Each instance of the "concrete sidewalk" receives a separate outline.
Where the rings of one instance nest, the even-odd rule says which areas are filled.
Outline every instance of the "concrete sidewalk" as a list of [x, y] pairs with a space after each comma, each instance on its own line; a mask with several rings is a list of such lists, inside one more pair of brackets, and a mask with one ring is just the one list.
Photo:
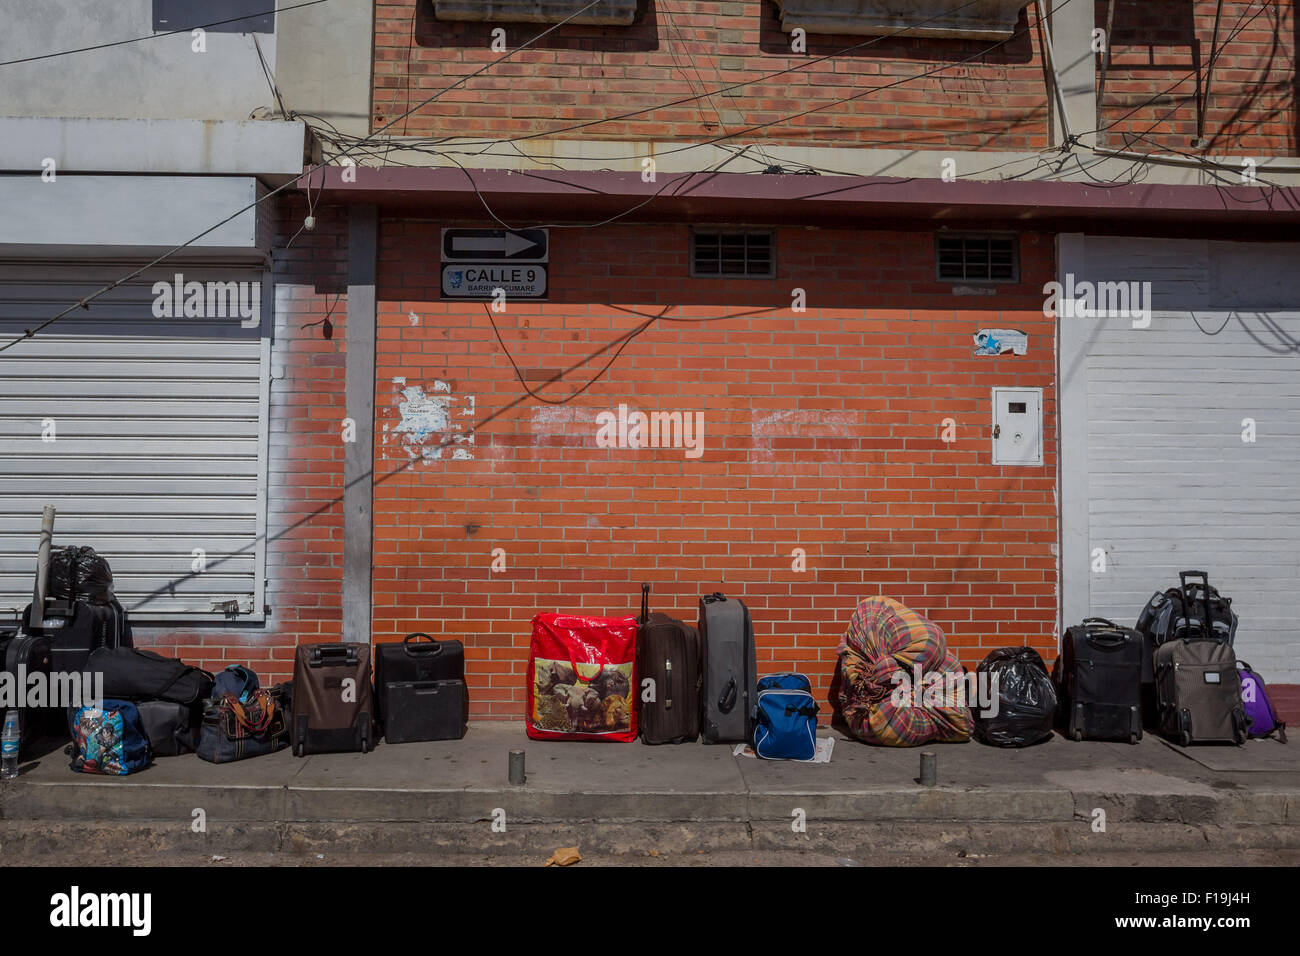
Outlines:
[[[528, 741], [519, 723], [481, 722], [461, 741], [377, 747], [373, 753], [294, 757], [288, 752], [227, 765], [209, 765], [192, 756], [160, 759], [146, 772], [120, 779], [73, 774], [61, 749], [24, 764], [19, 779], [0, 787], [0, 857], [56, 851], [93, 836], [98, 847], [147, 845], [161, 852], [312, 852], [323, 847], [380, 853], [438, 849], [490, 853], [532, 853], [574, 841], [605, 853], [688, 852], [794, 846], [836, 853], [997, 852], [1068, 854], [1110, 850], [1300, 848], [1300, 748], [1268, 740], [1232, 747], [1177, 748], [1149, 734], [1139, 745], [1053, 740], [1025, 750], [1003, 750], [974, 743], [926, 747], [939, 755], [939, 786], [918, 785], [919, 751], [870, 747], [838, 735], [833, 760], [825, 766], [767, 762], [732, 755], [730, 746], [652, 746]], [[522, 788], [507, 783], [507, 752], [514, 747], [526, 750], [528, 779]], [[195, 831], [195, 811], [200, 809], [207, 828]]]

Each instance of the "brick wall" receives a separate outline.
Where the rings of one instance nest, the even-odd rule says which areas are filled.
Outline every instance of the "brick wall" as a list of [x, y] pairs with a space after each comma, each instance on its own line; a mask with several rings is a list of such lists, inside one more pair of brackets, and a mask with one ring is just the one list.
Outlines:
[[[1099, 118], [1110, 133], [1106, 145], [1139, 151], [1190, 150], [1197, 133], [1197, 63], [1203, 77], [1210, 60], [1217, 3], [1210, 0], [1116, 0], [1110, 61]], [[1223, 3], [1219, 31], [1220, 52], [1214, 67], [1205, 126], [1211, 153], [1256, 153], [1262, 155], [1295, 155], [1297, 147], [1297, 25], [1293, 0], [1264, 3], [1229, 0]], [[1096, 25], [1105, 27], [1107, 0], [1096, 0]]]
[[[340, 640], [343, 521], [339, 500], [343, 485], [343, 447], [340, 437], [344, 388], [344, 328], [346, 320], [346, 212], [316, 206], [317, 229], [294, 236], [307, 212], [305, 202], [297, 197], [280, 204], [274, 244], [275, 328], [271, 363], [266, 604], [271, 608], [265, 624], [239, 629], [209, 626], [190, 628], [135, 628], [136, 643], [215, 671], [235, 662], [249, 664], [266, 684], [291, 677], [293, 650], [298, 642]], [[320, 325], [303, 328], [304, 323], [318, 322], [328, 314], [334, 329], [331, 341], [323, 338]]]
[[[631, 27], [563, 27], [394, 126], [398, 134], [492, 138], [534, 134], [693, 96], [803, 65], [800, 69], [716, 96], [565, 134], [566, 138], [646, 140], [709, 139], [826, 105], [824, 110], [729, 140], [733, 142], [788, 142], [800, 145], [849, 145], [1037, 149], [1047, 146], [1047, 95], [1032, 4], [1022, 14], [1014, 36], [1008, 41], [810, 36], [807, 55], [793, 54], [773, 3], [642, 0], [642, 18]], [[435, 21], [429, 0], [380, 0], [376, 7], [373, 127], [378, 128], [456, 80], [501, 57], [490, 49], [491, 29], [504, 25], [511, 50], [544, 31], [545, 25], [444, 22]], [[859, 49], [810, 65], [809, 60], [859, 45]], [[934, 74], [899, 84], [899, 80], [922, 73]]]
[[[696, 321], [656, 323], [630, 343], [608, 372], [569, 405], [549, 406], [531, 400], [479, 430], [473, 442], [434, 449], [468, 423], [518, 398], [522, 391], [480, 305], [438, 301], [438, 224], [387, 219], [381, 222], [375, 509], [375, 639], [393, 640], [415, 630], [465, 640], [475, 716], [519, 717], [532, 615], [543, 610], [632, 613], [641, 580], [653, 583], [653, 607], [694, 621], [697, 596], [716, 589], [745, 598], [754, 616], [761, 672], [795, 668], [809, 674], [824, 697], [840, 636], [858, 600], [880, 592], [897, 597], [936, 619], [968, 666], [996, 645], [1029, 643], [1052, 658], [1056, 575], [1054, 338], [1040, 289], [1053, 273], [1050, 236], [1025, 234], [1021, 244], [1023, 283], [991, 297], [957, 296], [935, 280], [931, 234], [780, 229], [776, 281], [689, 279], [687, 227], [618, 225], [592, 230], [551, 230], [551, 302], [513, 305], [494, 319], [526, 378], [542, 380], [642, 321], [624, 309]], [[1046, 462], [1043, 468], [994, 468], [990, 463], [990, 388], [998, 384], [1045, 389]], [[594, 415], [622, 404], [641, 410], [704, 412], [705, 452], [692, 460], [681, 450], [596, 448]], [[972, 334], [989, 325], [1025, 329], [1031, 338], [1026, 357], [973, 358]], [[940, 442], [941, 421], [950, 416], [959, 424], [955, 445]], [[790, 312], [790, 289], [807, 289], [808, 312]], [[791, 570], [795, 547], [806, 550], [807, 572]], [[506, 551], [505, 573], [490, 570], [494, 548]], [[571, 377], [584, 383], [608, 357]], [[757, 314], [717, 322], [705, 318], [757, 310]], [[541, 393], [561, 398], [573, 384]]]

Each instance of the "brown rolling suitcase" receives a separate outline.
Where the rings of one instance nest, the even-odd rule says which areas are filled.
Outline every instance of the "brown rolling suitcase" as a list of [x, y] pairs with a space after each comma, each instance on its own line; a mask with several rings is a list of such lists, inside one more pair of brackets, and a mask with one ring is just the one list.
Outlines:
[[[647, 744], [677, 743], [693, 741], [699, 736], [701, 671], [699, 634], [696, 628], [663, 613], [648, 613], [649, 584], [643, 584], [641, 612], [638, 624], [638, 660], [636, 671], [645, 690], [636, 689], [640, 710], [641, 740]], [[653, 689], [652, 699], [646, 699], [649, 689]], [[653, 682], [647, 688], [646, 679]]]
[[295, 654], [292, 707], [292, 746], [295, 756], [327, 752], [370, 751], [374, 737], [374, 708], [369, 645], [360, 643], [298, 645]]
[[1155, 651], [1155, 670], [1160, 709], [1160, 730], [1163, 735], [1182, 746], [1194, 743], [1231, 743], [1240, 745], [1247, 741], [1248, 726], [1241, 696], [1241, 687], [1235, 655], [1228, 643], [1210, 639], [1175, 639], [1162, 645]]

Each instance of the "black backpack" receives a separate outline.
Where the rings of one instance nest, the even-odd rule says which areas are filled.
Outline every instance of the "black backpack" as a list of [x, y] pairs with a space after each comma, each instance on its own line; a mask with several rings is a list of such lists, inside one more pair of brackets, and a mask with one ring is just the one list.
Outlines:
[[1223, 597], [1209, 582], [1207, 572], [1190, 570], [1180, 572], [1180, 585], [1155, 594], [1149, 600], [1140, 615], [1136, 629], [1147, 637], [1153, 646], [1157, 647], [1173, 640], [1209, 639], [1232, 646], [1238, 623], [1238, 616], [1232, 609], [1232, 599]]

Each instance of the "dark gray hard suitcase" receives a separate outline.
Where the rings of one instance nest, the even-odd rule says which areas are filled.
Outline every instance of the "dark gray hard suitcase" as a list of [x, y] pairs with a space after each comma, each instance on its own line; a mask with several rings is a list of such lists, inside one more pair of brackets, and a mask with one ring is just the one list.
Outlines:
[[756, 652], [751, 618], [745, 603], [738, 599], [728, 599], [718, 591], [700, 598], [698, 628], [702, 647], [701, 656], [703, 662], [701, 736], [705, 743], [748, 742], [751, 738], [751, 708], [757, 701]]
[[644, 694], [638, 694], [640, 710], [639, 724], [643, 744], [683, 743], [696, 740], [699, 736], [701, 713], [701, 644], [698, 629], [666, 614], [649, 612], [649, 584], [643, 584], [641, 611], [638, 629], [638, 659], [636, 670], [644, 687], [647, 678], [653, 682], [653, 699], [645, 701]]
[[1135, 745], [1142, 737], [1141, 687], [1143, 639], [1136, 630], [1119, 626], [1105, 619], [1088, 618], [1080, 625], [1067, 629], [1052, 675], [1057, 691], [1060, 722], [1070, 739], [1127, 740]]
[[1159, 699], [1161, 733], [1183, 747], [1193, 743], [1245, 743], [1248, 735], [1248, 725], [1241, 697], [1241, 689], [1235, 653], [1226, 642], [1212, 639], [1170, 641], [1160, 646], [1155, 653], [1156, 682]]
[[450, 740], [464, 737], [468, 725], [469, 700], [465, 681], [460, 678], [427, 681], [391, 682], [387, 684], [387, 711], [384, 726], [385, 740], [391, 744], [420, 741]]

